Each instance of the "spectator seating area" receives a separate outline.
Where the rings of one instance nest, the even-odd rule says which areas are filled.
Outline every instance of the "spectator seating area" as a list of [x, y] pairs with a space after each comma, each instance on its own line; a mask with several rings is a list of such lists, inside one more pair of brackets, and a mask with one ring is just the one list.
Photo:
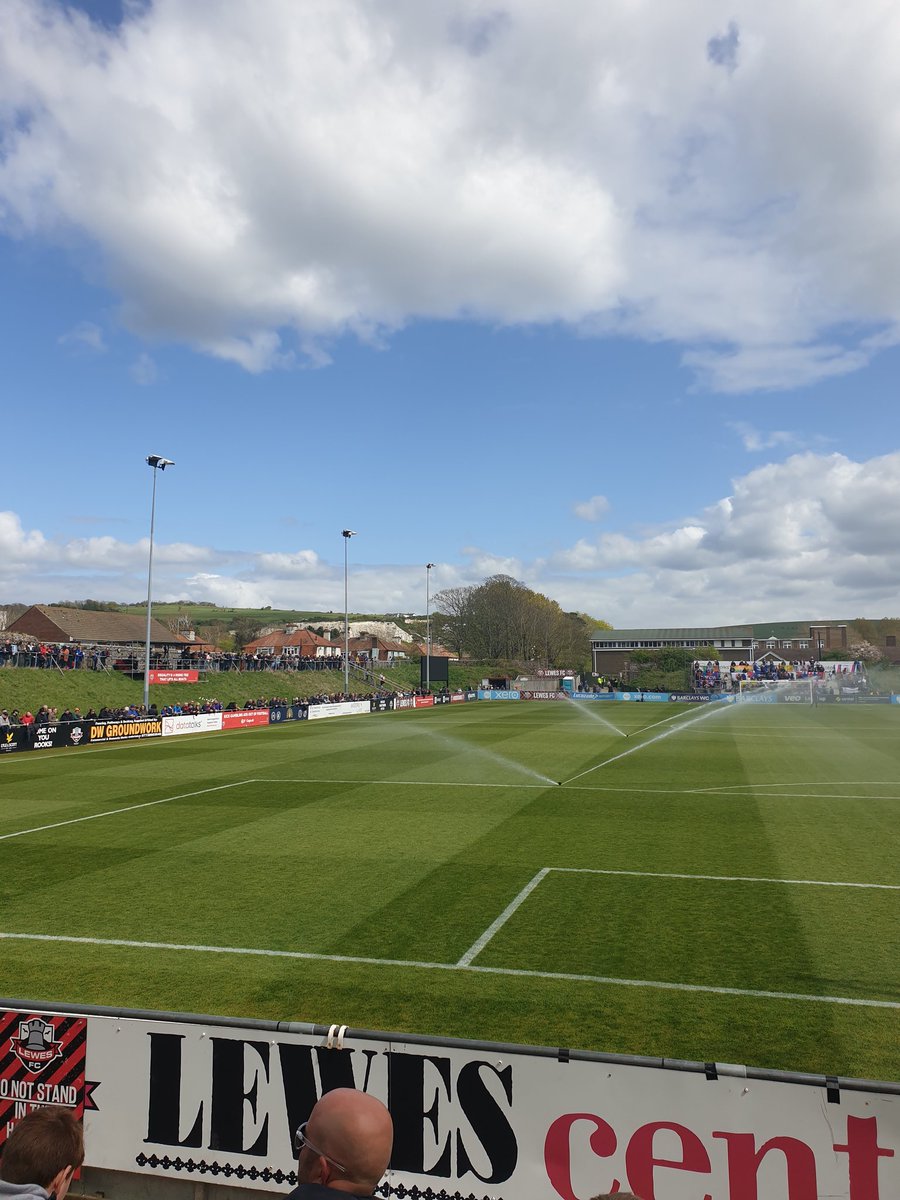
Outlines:
[[862, 664], [856, 661], [823, 663], [814, 659], [793, 661], [765, 658], [755, 661], [700, 660], [693, 663], [692, 682], [694, 691], [729, 691], [737, 688], [742, 681], [792, 681], [810, 679], [824, 682], [835, 677], [862, 674]]

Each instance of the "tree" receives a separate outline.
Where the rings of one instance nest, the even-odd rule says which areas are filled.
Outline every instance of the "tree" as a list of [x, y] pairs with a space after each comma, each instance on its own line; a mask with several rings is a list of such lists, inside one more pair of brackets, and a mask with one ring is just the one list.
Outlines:
[[476, 586], [447, 589], [435, 595], [433, 625], [436, 636], [449, 645], [461, 656], [465, 654], [478, 661], [504, 661], [585, 670], [590, 666], [590, 633], [599, 625], [604, 625], [583, 613], [563, 611], [557, 603], [508, 575], [495, 575]]
[[867, 664], [873, 664], [881, 662], [884, 657], [883, 652], [877, 647], [866, 641], [860, 641], [850, 645], [849, 650], [849, 654], [853, 659], [862, 661]]
[[435, 594], [433, 598], [432, 629], [434, 638], [454, 649], [457, 657], [462, 657], [467, 648], [466, 641], [466, 631], [472, 594], [476, 589], [470, 586], [445, 589]]
[[241, 650], [246, 644], [255, 639], [261, 626], [264, 622], [259, 619], [245, 615], [241, 615], [234, 618], [231, 631], [234, 639], [234, 649]]

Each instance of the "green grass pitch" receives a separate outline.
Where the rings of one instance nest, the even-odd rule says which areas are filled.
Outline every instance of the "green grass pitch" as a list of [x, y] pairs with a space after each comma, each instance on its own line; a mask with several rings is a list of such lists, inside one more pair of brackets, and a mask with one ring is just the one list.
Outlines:
[[900, 766], [900, 707], [597, 705], [497, 702], [286, 725], [257, 730], [15, 755], [0, 764], [0, 991], [9, 997], [341, 1023], [351, 1026], [716, 1061], [884, 1079], [900, 1079], [900, 860], [897, 849]]

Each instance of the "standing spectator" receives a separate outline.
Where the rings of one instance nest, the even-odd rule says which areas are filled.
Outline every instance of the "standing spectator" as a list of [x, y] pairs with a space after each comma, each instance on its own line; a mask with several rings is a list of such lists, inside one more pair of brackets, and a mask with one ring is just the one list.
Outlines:
[[329, 1191], [371, 1198], [389, 1163], [393, 1142], [393, 1124], [387, 1108], [372, 1095], [349, 1088], [339, 1088], [325, 1094], [314, 1107], [308, 1121], [301, 1125], [295, 1135], [295, 1148], [298, 1154], [297, 1172], [299, 1185], [286, 1200], [337, 1200], [326, 1195]]
[[16, 1123], [4, 1146], [0, 1166], [0, 1200], [64, 1200], [75, 1172], [84, 1160], [83, 1128], [73, 1114], [65, 1108], [49, 1106], [35, 1109]]

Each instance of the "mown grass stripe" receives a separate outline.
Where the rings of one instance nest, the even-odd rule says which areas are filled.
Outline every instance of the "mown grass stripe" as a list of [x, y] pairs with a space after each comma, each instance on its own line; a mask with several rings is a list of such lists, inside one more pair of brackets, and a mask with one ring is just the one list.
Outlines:
[[178, 800], [253, 783], [253, 779], [234, 782], [210, 787], [178, 795], [140, 803], [102, 812], [30, 828], [0, 835], [0, 841], [7, 840], [79, 823], [168, 803]]

